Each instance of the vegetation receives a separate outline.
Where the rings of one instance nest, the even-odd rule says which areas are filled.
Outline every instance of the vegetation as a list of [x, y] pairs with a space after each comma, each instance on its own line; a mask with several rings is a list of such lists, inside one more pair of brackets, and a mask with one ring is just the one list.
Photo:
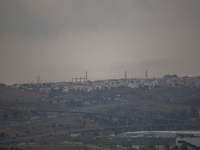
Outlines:
[[188, 150], [188, 146], [186, 144], [182, 144], [180, 147], [181, 150]]
[[132, 143], [129, 141], [122, 141], [121, 144], [123, 147], [126, 147], [130, 149], [132, 148]]
[[[63, 94], [61, 89], [58, 90], [52, 89], [48, 94], [44, 94], [37, 90], [31, 92], [23, 89], [15, 89], [5, 86], [0, 86], [0, 109], [2, 113], [0, 113], [1, 130], [0, 135], [0, 141], [11, 140], [13, 144], [8, 146], [0, 147], [2, 149], [14, 149], [18, 148], [22, 149], [32, 149], [42, 147], [45, 149], [49, 149], [49, 143], [53, 143], [54, 149], [64, 148], [73, 149], [79, 148], [86, 149], [91, 149], [87, 144], [95, 145], [98, 147], [102, 146], [111, 149], [116, 149], [116, 143], [107, 137], [109, 134], [116, 134], [128, 131], [145, 130], [197, 130], [199, 125], [195, 124], [195, 119], [198, 120], [200, 107], [197, 100], [200, 99], [200, 89], [184, 88], [160, 88], [150, 89], [144, 88], [134, 89], [122, 87], [113, 89], [107, 89], [92, 91], [73, 91]], [[132, 149], [132, 145], [130, 141], [122, 141], [120, 144], [128, 149]], [[155, 146], [150, 144], [139, 148], [142, 150], [146, 149], [150, 150], [154, 150]], [[17, 145], [21, 143], [26, 143], [24, 147], [21, 148]], [[169, 144], [165, 144], [165, 149], [169, 150], [170, 148]], [[76, 145], [69, 142], [80, 142], [84, 145], [80, 144]], [[180, 150], [188, 150], [183, 145]], [[80, 133], [77, 130], [86, 130]], [[176, 146], [172, 149], [179, 150]], [[34, 145], [28, 145], [31, 143], [37, 143]], [[192, 122], [188, 126], [188, 121]], [[120, 128], [122, 126], [125, 128]], [[63, 143], [68, 142], [68, 144]]]

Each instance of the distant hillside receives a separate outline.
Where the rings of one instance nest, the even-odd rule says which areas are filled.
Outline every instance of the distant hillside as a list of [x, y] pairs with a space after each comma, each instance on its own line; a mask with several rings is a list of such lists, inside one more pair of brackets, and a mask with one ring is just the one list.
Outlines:
[[0, 102], [12, 102], [17, 101], [30, 102], [36, 101], [42, 96], [36, 93], [22, 90], [13, 88], [4, 87], [0, 87]]
[[[200, 99], [200, 88], [183, 88], [179, 87], [175, 88], [170, 87], [166, 88], [159, 87], [150, 89], [145, 87], [139, 88], [132, 88], [122, 87], [107, 89], [101, 89], [89, 91], [70, 91], [66, 93], [62, 93], [58, 91], [50, 92], [45, 95], [40, 94], [40, 91], [36, 92], [24, 91], [26, 90], [4, 87], [0, 87], [0, 125], [3, 130], [0, 131], [0, 141], [4, 141], [12, 139], [18, 139], [20, 144], [22, 142], [50, 143], [61, 140], [66, 140], [67, 135], [72, 131], [87, 129], [85, 130], [112, 127], [131, 126], [124, 131], [149, 130], [197, 130], [200, 128], [199, 123]], [[101, 131], [101, 134], [106, 135], [112, 133], [118, 134], [122, 132], [121, 128], [112, 128], [107, 131]], [[56, 133], [66, 133], [62, 136]], [[98, 132], [94, 131], [94, 135], [99, 134]]]
[[[16, 112], [22, 111], [26, 111], [31, 109], [36, 108], [36, 107], [41, 105], [40, 101], [39, 101], [43, 96], [33, 92], [25, 91], [18, 89], [11, 88], [5, 87], [0, 87], [0, 112], [10, 112], [10, 113], [14, 111]], [[0, 118], [2, 118], [2, 115], [0, 115]]]

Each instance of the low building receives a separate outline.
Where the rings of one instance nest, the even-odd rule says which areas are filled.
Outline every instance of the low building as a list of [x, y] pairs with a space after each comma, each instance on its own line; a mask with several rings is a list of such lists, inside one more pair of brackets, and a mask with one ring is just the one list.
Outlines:
[[132, 147], [137, 148], [138, 148], [141, 146], [146, 146], [150, 144], [154, 144], [157, 147], [161, 148], [164, 147], [167, 142], [170, 146], [174, 146], [176, 145], [181, 146], [183, 143], [187, 145], [189, 149], [200, 149], [200, 131], [138, 131], [136, 132], [128, 132], [111, 137], [116, 143], [117, 145], [121, 145], [121, 142], [124, 141], [129, 141], [132, 143]]

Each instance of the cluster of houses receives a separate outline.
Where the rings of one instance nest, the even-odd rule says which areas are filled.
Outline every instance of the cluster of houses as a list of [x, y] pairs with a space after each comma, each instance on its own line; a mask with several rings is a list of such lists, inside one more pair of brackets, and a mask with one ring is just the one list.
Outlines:
[[199, 149], [200, 147], [200, 132], [198, 131], [136, 131], [134, 132], [126, 132], [112, 137], [112, 135], [110, 138], [115, 141], [116, 145], [117, 143], [117, 147], [120, 147], [122, 141], [127, 141], [131, 142], [132, 147], [138, 149], [142, 146], [145, 146], [149, 144], [150, 143], [154, 145], [158, 149], [162, 149], [162, 150], [166, 149], [164, 145], [169, 144], [169, 148], [170, 147], [178, 146], [180, 148], [184, 143], [187, 147], [187, 149], [192, 150]]
[[108, 89], [121, 87], [138, 88], [146, 88], [167, 87], [191, 87], [200, 88], [200, 77], [186, 77], [188, 76], [183, 77], [179, 77], [176, 75], [166, 75], [162, 78], [154, 78], [148, 79], [140, 78], [120, 79], [99, 80], [91, 82], [92, 81], [82, 82], [67, 82], [47, 83], [27, 84], [18, 84], [12, 85], [12, 87], [19, 88], [27, 90], [34, 90], [36, 89], [44, 93], [48, 92], [52, 90], [63, 92], [76, 91], [89, 91], [101, 89]]

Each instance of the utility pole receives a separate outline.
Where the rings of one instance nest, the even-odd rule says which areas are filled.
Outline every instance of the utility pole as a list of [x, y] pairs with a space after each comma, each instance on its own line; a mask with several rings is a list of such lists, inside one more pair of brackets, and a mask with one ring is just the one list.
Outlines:
[[127, 71], [125, 71], [125, 81], [127, 78]]
[[40, 81], [40, 78], [38, 74], [37, 78], [37, 82], [39, 85]]
[[145, 78], [147, 81], [148, 77], [148, 71], [146, 69], [145, 74]]

